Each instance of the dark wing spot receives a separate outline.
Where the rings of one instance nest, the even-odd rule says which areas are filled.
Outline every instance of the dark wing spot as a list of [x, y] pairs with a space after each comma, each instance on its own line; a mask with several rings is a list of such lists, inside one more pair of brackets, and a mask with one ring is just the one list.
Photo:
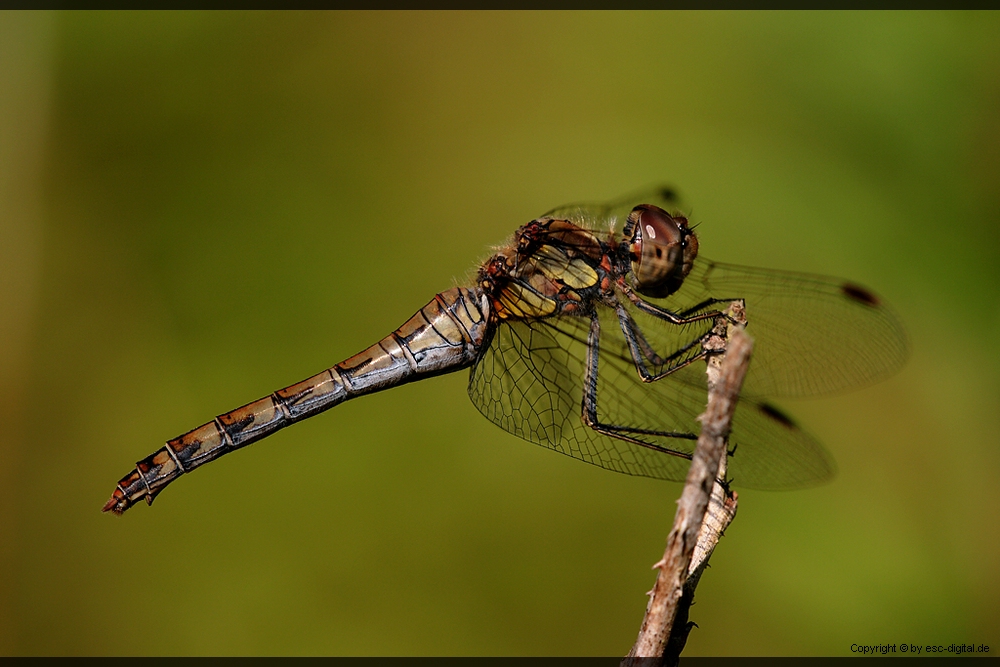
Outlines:
[[765, 403], [761, 403], [759, 406], [760, 411], [769, 417], [778, 422], [785, 427], [791, 429], [798, 429], [797, 424], [788, 416], [771, 404]]
[[849, 298], [869, 306], [874, 307], [879, 305], [879, 299], [872, 293], [863, 287], [849, 283], [845, 283], [840, 286], [843, 294]]
[[676, 192], [671, 188], [667, 187], [663, 187], [660, 191], [660, 196], [664, 199], [671, 202], [676, 202], [677, 198]]
[[655, 252], [656, 252], [656, 256], [658, 259], [662, 257], [662, 250], [660, 247], [656, 247]]

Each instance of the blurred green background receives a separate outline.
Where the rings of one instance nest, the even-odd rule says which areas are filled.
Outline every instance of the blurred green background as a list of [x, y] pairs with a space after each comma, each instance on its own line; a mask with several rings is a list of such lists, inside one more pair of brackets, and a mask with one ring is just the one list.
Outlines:
[[1000, 317], [1000, 15], [972, 13], [2, 13], [0, 22], [0, 654], [366, 654], [622, 655], [637, 633], [681, 485], [611, 474], [518, 440], [483, 419], [465, 395], [466, 373], [441, 377], [347, 403], [181, 480], [156, 500], [117, 519], [99, 511], [120, 477], [165, 440], [348, 357], [393, 330], [436, 293], [460, 281], [519, 225], [562, 202], [612, 198], [651, 182], [672, 181], [693, 210], [704, 255], [726, 261], [847, 276], [880, 292], [903, 315], [914, 351], [903, 373], [875, 387], [830, 399], [782, 404], [833, 451], [841, 472], [830, 485], [796, 493], [741, 492], [739, 513], [700, 584], [687, 655], [850, 655], [851, 643], [986, 643], [1000, 651], [1000, 516], [994, 487], [1000, 472]]

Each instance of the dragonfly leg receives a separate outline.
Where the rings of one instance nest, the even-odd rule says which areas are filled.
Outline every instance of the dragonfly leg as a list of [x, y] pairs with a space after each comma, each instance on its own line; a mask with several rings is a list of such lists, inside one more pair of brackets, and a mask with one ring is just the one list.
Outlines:
[[[696, 313], [706, 308], [720, 304], [726, 304], [741, 300], [742, 298], [709, 298], [679, 313], [680, 316], [685, 318], [690, 317], [692, 313]], [[710, 311], [708, 312], [715, 315], [724, 314], [718, 311]]]
[[692, 314], [701, 307], [720, 302], [722, 300], [713, 300], [682, 312], [676, 313], [647, 302], [641, 297], [623, 280], [619, 280], [617, 284], [622, 293], [639, 309], [653, 316], [670, 322], [674, 324], [686, 324], [707, 319], [711, 319], [723, 314], [719, 311], [715, 310]]
[[594, 313], [591, 318], [590, 329], [588, 334], [586, 364], [582, 403], [582, 420], [587, 426], [601, 434], [666, 454], [690, 460], [692, 454], [642, 440], [637, 437], [641, 435], [674, 438], [686, 440], [697, 440], [697, 435], [692, 433], [635, 428], [602, 423], [598, 416], [598, 388], [600, 323], [598, 314]]
[[661, 366], [666, 364], [667, 360], [659, 356], [645, 337], [635, 321], [619, 303], [616, 309], [622, 329], [626, 337], [631, 353], [637, 364], [644, 358], [654, 365]]
[[[619, 318], [620, 324], [638, 373], [643, 382], [654, 382], [673, 373], [697, 360], [704, 358], [705, 350], [690, 358], [683, 358], [691, 349], [701, 345], [703, 341], [701, 336], [664, 358], [658, 355], [643, 335], [638, 325], [631, 316], [622, 306], [618, 305], [616, 309]], [[647, 361], [651, 364], [660, 368], [668, 367], [657, 374], [653, 372], [647, 367]], [[668, 365], [673, 361], [677, 361], [672, 365]]]

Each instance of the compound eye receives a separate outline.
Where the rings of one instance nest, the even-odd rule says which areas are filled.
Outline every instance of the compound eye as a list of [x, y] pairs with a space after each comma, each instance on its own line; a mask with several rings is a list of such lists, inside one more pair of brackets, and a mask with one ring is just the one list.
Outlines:
[[679, 289], [697, 253], [695, 238], [688, 228], [686, 219], [682, 217], [673, 217], [664, 210], [652, 205], [639, 205], [634, 208], [629, 217], [629, 223], [634, 230], [631, 244], [633, 281], [635, 289], [640, 293], [655, 298], [665, 297]]

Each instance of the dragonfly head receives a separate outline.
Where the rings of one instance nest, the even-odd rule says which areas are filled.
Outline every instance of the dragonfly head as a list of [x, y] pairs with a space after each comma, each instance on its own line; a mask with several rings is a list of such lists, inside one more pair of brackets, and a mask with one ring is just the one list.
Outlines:
[[679, 289], [692, 267], [698, 251], [698, 242], [685, 217], [671, 215], [657, 206], [642, 204], [634, 208], [630, 214], [625, 229], [630, 244], [629, 248], [634, 289], [639, 293], [654, 298], [666, 297]]

